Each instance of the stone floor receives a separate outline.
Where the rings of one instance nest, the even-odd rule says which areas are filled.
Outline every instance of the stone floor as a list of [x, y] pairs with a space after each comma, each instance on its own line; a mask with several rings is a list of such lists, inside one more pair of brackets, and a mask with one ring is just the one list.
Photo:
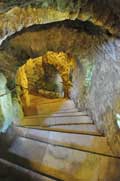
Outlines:
[[[86, 112], [78, 112], [71, 100], [57, 100], [57, 105], [54, 109], [55, 103], [52, 99], [47, 106], [52, 108], [47, 115], [47, 111], [40, 110], [37, 115], [33, 114], [32, 109], [28, 110], [28, 115], [19, 123], [21, 124], [13, 125], [17, 136], [16, 137], [8, 149], [4, 159], [13, 164], [15, 164], [25, 169], [29, 169], [29, 173], [33, 172], [31, 177], [33, 181], [40, 180], [52, 180], [81, 181], [120, 181], [120, 158], [113, 154], [107, 142], [106, 137], [99, 132], [96, 127], [93, 121], [87, 114]], [[40, 99], [35, 100], [37, 110], [38, 108]], [[40, 174], [40, 178], [36, 177], [36, 174]], [[46, 104], [47, 100], [44, 99], [44, 103]]]
[[[29, 161], [29, 165], [36, 170], [45, 173], [54, 177], [59, 178], [62, 180], [85, 180], [87, 181], [108, 180], [110, 181], [119, 180], [120, 177], [120, 173], [118, 167], [120, 168], [120, 161], [119, 159], [113, 158], [106, 156], [91, 153], [74, 149], [67, 148], [62, 146], [58, 146], [50, 144], [41, 141], [35, 141], [31, 139], [20, 137], [16, 139], [16, 140], [12, 146], [9, 150], [10, 153], [14, 155], [14, 153], [18, 157], [24, 158], [28, 163]], [[21, 164], [25, 164], [22, 161]]]

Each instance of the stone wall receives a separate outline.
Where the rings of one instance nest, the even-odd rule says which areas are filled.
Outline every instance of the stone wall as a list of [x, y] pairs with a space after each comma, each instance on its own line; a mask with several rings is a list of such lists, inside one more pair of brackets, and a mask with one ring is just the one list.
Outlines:
[[81, 110], [87, 110], [90, 115], [91, 116], [100, 132], [106, 135], [108, 139], [109, 144], [114, 152], [118, 155], [120, 156], [120, 152], [119, 148], [120, 142], [120, 129], [117, 123], [117, 113], [119, 116], [120, 112], [120, 39], [116, 39], [112, 38], [114, 39], [109, 39], [102, 44], [103, 45], [98, 44], [95, 48], [95, 51], [91, 51], [90, 57], [86, 55], [86, 62], [84, 58], [78, 58], [78, 59], [76, 63], [75, 69], [73, 73], [73, 87], [71, 90], [71, 97], [74, 101], [77, 107]]
[[36, 58], [33, 60], [34, 59], [29, 59], [26, 63], [25, 65], [24, 63], [24, 67], [28, 82], [28, 87], [30, 92], [31, 90], [33, 91], [39, 88], [40, 86], [41, 83], [42, 85], [44, 75], [44, 71], [42, 65], [42, 57], [38, 57], [40, 58]]
[[28, 81], [25, 70], [25, 65], [24, 65], [18, 69], [16, 77], [16, 87], [17, 97], [23, 107], [23, 110], [25, 107], [29, 107], [30, 103], [30, 99], [28, 87]]
[[70, 96], [73, 100], [77, 108], [79, 108], [81, 111], [86, 109], [85, 104], [85, 99], [86, 101], [85, 95], [86, 97], [85, 90], [85, 71], [82, 64], [81, 64], [79, 60], [78, 59], [75, 63], [75, 67], [73, 72], [72, 85]]
[[13, 109], [12, 102], [11, 93], [7, 88], [6, 83], [7, 85], [7, 81], [5, 77], [1, 72], [0, 74], [0, 132], [5, 132], [10, 125], [13, 120]]
[[109, 143], [110, 144], [112, 149], [120, 156], [120, 151], [119, 147], [120, 143], [120, 130], [117, 124], [116, 114], [120, 114], [120, 40], [112, 40], [112, 39], [107, 42], [97, 49], [95, 58], [96, 60], [96, 64], [93, 73], [92, 84], [90, 90], [88, 101], [88, 108], [91, 113], [92, 117], [96, 124], [99, 130], [107, 135]]
[[18, 101], [18, 100], [12, 97], [12, 92], [7, 88], [6, 83], [7, 85], [7, 80], [3, 74], [1, 72], [0, 74], [0, 132], [6, 132], [8, 128], [9, 128], [12, 123], [12, 122], [16, 122], [21, 121], [19, 120], [23, 118], [23, 113], [21, 107], [21, 106]]

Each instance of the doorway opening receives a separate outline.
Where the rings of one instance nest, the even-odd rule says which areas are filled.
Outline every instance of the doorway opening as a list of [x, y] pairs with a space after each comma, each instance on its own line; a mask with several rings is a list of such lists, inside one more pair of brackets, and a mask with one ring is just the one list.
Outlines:
[[[70, 98], [70, 92], [72, 85], [72, 74], [74, 66], [74, 59], [69, 55], [63, 52], [56, 53], [56, 52], [49, 51], [44, 55], [43, 56], [32, 59], [30, 59], [23, 65], [18, 69], [16, 76], [17, 94], [20, 101], [22, 105], [24, 113], [25, 116], [38, 115], [44, 115], [45, 118], [58, 111], [60, 107], [64, 104], [65, 100]], [[41, 123], [44, 120], [42, 119]]]

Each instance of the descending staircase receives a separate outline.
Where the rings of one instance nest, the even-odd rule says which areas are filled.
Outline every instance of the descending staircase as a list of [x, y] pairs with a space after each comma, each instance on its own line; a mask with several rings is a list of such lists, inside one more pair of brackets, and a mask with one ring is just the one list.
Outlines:
[[[74, 106], [73, 101], [67, 100], [58, 112], [53, 114], [48, 118], [45, 117], [45, 115], [37, 115], [29, 116], [25, 117], [26, 125], [15, 125], [15, 129], [17, 136], [8, 149], [0, 161], [0, 165], [4, 166], [10, 170], [11, 170], [11, 178], [9, 178], [9, 181], [20, 180], [26, 180], [35, 181], [39, 180], [46, 181], [52, 180], [85, 181], [120, 181], [120, 174], [119, 170], [120, 166], [120, 157], [112, 153], [107, 143], [106, 137], [99, 132], [96, 127], [94, 123], [91, 119], [86, 112], [79, 112]], [[43, 123], [39, 125], [34, 124], [34, 120], [39, 120], [40, 117], [46, 118]], [[31, 121], [33, 124], [29, 124]]]

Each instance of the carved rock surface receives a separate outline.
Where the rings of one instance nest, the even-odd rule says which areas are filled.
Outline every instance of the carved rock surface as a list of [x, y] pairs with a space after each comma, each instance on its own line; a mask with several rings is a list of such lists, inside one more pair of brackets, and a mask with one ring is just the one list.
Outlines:
[[42, 0], [29, 1], [25, 1], [23, 0], [19, 2], [10, 0], [11, 1], [4, 1], [0, 3], [0, 8], [1, 12], [0, 17], [0, 38], [0, 44], [9, 36], [15, 33], [16, 32], [21, 30], [26, 27], [37, 24], [42, 24], [70, 19], [79, 19], [83, 21], [89, 21], [96, 25], [98, 25], [104, 29], [109, 31], [112, 34], [119, 35], [120, 33], [120, 1], [118, 0], [113, 0], [115, 1], [109, 0], [99, 0], [95, 1], [85, 0], [86, 1], [80, 0], [75, 1], [71, 0], [60, 0], [62, 1], [56, 0], [54, 1], [50, 0], [40, 1]]

